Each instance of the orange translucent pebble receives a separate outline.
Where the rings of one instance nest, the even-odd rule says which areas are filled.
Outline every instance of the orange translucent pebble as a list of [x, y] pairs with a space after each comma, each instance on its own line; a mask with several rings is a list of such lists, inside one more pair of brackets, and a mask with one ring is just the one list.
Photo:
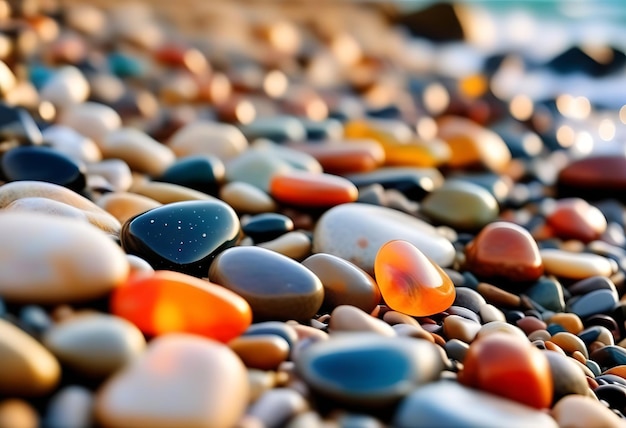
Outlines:
[[401, 240], [394, 240], [386, 243], [379, 250], [376, 256], [374, 265], [375, 277], [386, 304], [391, 308], [399, 312], [414, 316], [428, 316], [441, 312], [453, 304], [456, 295], [453, 283], [447, 274], [439, 266], [434, 263], [417, 248], [409, 242]]
[[248, 302], [235, 293], [217, 284], [181, 273], [170, 271], [156, 271], [152, 274], [134, 275], [122, 286], [113, 291], [111, 301], [111, 312], [132, 322], [144, 333], [150, 335], [158, 335], [174, 332], [182, 332], [199, 334], [219, 341], [226, 342], [242, 334], [252, 322], [252, 313]]
[[425, 142], [423, 141], [414, 141], [409, 143], [393, 143], [389, 142], [383, 144], [386, 158], [385, 164], [391, 166], [438, 167], [449, 160], [451, 153], [447, 143], [440, 141]]
[[360, 140], [355, 142], [345, 143], [338, 143], [334, 142], [306, 144], [293, 144], [288, 147], [307, 153], [314, 157], [322, 166], [324, 171], [328, 173], [337, 174], [372, 171], [383, 164], [385, 159], [385, 153], [381, 145], [377, 142], [373, 140]]
[[316, 207], [327, 207], [356, 201], [358, 197], [358, 191], [355, 185], [347, 179], [330, 174], [322, 173], [314, 173], [302, 171], [289, 171], [277, 174], [273, 176], [270, 182], [270, 195], [280, 202], [301, 206]]

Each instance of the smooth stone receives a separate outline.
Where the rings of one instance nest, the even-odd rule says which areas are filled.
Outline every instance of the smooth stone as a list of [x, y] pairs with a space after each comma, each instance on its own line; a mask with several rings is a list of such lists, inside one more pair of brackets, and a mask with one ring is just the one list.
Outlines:
[[458, 229], [471, 230], [478, 229], [495, 220], [499, 212], [499, 206], [494, 196], [481, 186], [467, 181], [454, 180], [447, 181], [440, 187], [429, 193], [421, 202], [420, 212], [424, 214], [436, 222]]
[[617, 366], [626, 364], [626, 349], [620, 346], [616, 345], [610, 345], [598, 349], [592, 352], [591, 353], [590, 358], [593, 360], [604, 370]]
[[493, 131], [480, 125], [469, 119], [458, 116], [445, 116], [437, 121], [438, 129], [438, 137], [447, 143], [451, 151], [451, 156], [447, 164], [453, 168], [461, 168], [480, 167], [495, 172], [503, 172], [511, 161], [511, 155], [510, 151], [500, 136]]
[[281, 363], [287, 360], [290, 352], [290, 347], [288, 342], [280, 336], [271, 334], [259, 335], [243, 335], [235, 338], [228, 342], [228, 346], [239, 356], [246, 367], [251, 368], [265, 370], [276, 370]]
[[143, 213], [154, 208], [162, 206], [161, 203], [151, 198], [134, 193], [126, 192], [111, 192], [103, 195], [96, 201], [97, 205], [112, 215], [122, 224], [131, 218]]
[[41, 101], [48, 101], [58, 108], [63, 109], [85, 102], [89, 95], [90, 90], [88, 81], [79, 69], [70, 65], [66, 65], [56, 70], [40, 89], [39, 93]]
[[526, 341], [527, 337], [523, 331], [518, 327], [508, 323], [504, 321], [498, 321], [496, 320], [483, 324], [477, 335], [477, 338], [484, 337], [488, 336], [493, 334], [500, 333], [510, 334], [514, 336], [519, 340]]
[[277, 382], [277, 377], [273, 371], [254, 369], [247, 369], [247, 373], [250, 390], [250, 402], [254, 402], [266, 392], [276, 386]]
[[472, 342], [463, 363], [463, 368], [458, 375], [458, 379], [461, 384], [505, 397], [534, 408], [541, 409], [550, 407], [553, 397], [553, 386], [549, 363], [543, 352], [532, 346], [525, 336], [521, 339], [509, 334], [496, 333], [478, 338]]
[[456, 287], [456, 295], [454, 300], [453, 305], [463, 307], [468, 309], [476, 313], [479, 313], [481, 309], [486, 303], [485, 298], [476, 291], [472, 289], [465, 287]]
[[250, 149], [227, 162], [225, 166], [226, 168], [225, 178], [226, 182], [233, 182], [238, 181], [247, 183], [256, 187], [267, 193], [270, 193], [270, 185], [273, 175], [280, 173], [290, 171], [295, 168], [286, 161], [278, 158], [268, 151], [256, 149]]
[[104, 427], [150, 426], [155, 428], [176, 426], [195, 427], [222, 427], [235, 426], [248, 405], [249, 387], [245, 367], [235, 353], [224, 345], [198, 336], [182, 334], [171, 334], [152, 341], [147, 350], [139, 359], [118, 373], [99, 388], [95, 404], [95, 414], [97, 422]]
[[522, 302], [520, 296], [514, 293], [503, 290], [503, 289], [488, 283], [480, 282], [476, 290], [490, 303], [498, 306], [508, 308], [519, 308]]
[[352, 404], [369, 408], [378, 408], [395, 403], [419, 386], [437, 379], [444, 367], [442, 355], [436, 345], [424, 340], [402, 337], [386, 337], [369, 333], [353, 333], [313, 344], [301, 352], [295, 363], [297, 372], [311, 388], [324, 397], [341, 403]]
[[600, 210], [583, 199], [577, 198], [567, 198], [556, 201], [555, 205], [546, 216], [546, 221], [549, 226], [558, 237], [565, 240], [570, 239], [576, 239], [586, 243], [598, 239], [607, 228], [607, 220]]
[[331, 313], [331, 317], [328, 325], [329, 333], [333, 336], [342, 333], [352, 332], [373, 333], [388, 337], [395, 337], [397, 332], [387, 323], [354, 306], [348, 305], [341, 305], [334, 308]]
[[129, 190], [133, 183], [133, 177], [132, 172], [127, 163], [120, 159], [107, 159], [94, 163], [87, 164], [87, 176], [101, 176], [111, 185], [114, 191], [124, 192]]
[[[2, 102], [0, 105], [0, 140], [4, 142], [11, 141], [21, 144], [32, 145], [38, 145], [42, 143], [42, 133], [32, 117], [24, 108], [11, 106]], [[0, 75], [5, 65], [3, 62], [0, 62]]]
[[623, 419], [620, 418], [604, 405], [597, 400], [592, 398], [579, 395], [569, 395], [560, 400], [553, 408], [550, 413], [560, 427], [582, 428], [597, 427], [618, 427], [624, 425]]
[[257, 244], [259, 247], [271, 250], [295, 260], [302, 260], [311, 254], [312, 243], [310, 237], [305, 233], [301, 231], [291, 231], [275, 239]]
[[626, 156], [608, 155], [595, 155], [576, 160], [571, 162], [558, 172], [557, 189], [560, 196], [573, 197], [581, 197], [594, 200], [612, 198], [625, 199], [622, 195], [623, 191], [626, 187]]
[[276, 203], [271, 196], [257, 187], [245, 182], [233, 181], [222, 186], [219, 191], [219, 195], [220, 199], [229, 204], [236, 211], [240, 213], [256, 214], [265, 213], [271, 213], [277, 209]]
[[195, 121], [184, 126], [175, 132], [169, 139], [167, 144], [174, 152], [179, 157], [194, 155], [213, 155], [225, 162], [236, 157], [245, 151], [248, 147], [248, 141], [242, 132], [234, 126], [228, 124], [205, 121]]
[[94, 425], [93, 416], [93, 411], [94, 399], [93, 395], [87, 388], [76, 385], [71, 385], [63, 388], [54, 394], [50, 400], [47, 407], [44, 419], [44, 426], [52, 428], [82, 428]]
[[612, 292], [618, 298], [618, 293], [615, 285], [611, 279], [606, 277], [598, 276], [594, 276], [576, 282], [568, 286], [567, 289], [573, 296], [580, 295], [584, 295], [591, 292], [598, 290], [608, 290]]
[[305, 140], [307, 134], [303, 123], [299, 118], [290, 116], [275, 116], [271, 117], [264, 117], [256, 119], [250, 123], [240, 127], [241, 130], [248, 140], [252, 141], [256, 139], [268, 139], [280, 143], [286, 142], [301, 141]]
[[278, 172], [271, 177], [269, 183], [269, 194], [276, 200], [281, 203], [305, 207], [328, 207], [357, 201], [358, 195], [358, 189], [349, 181], [342, 177], [330, 174], [299, 171], [294, 170], [290, 171]]
[[61, 368], [55, 357], [37, 341], [26, 333], [7, 321], [0, 319], [0, 355], [2, 362], [0, 369], [0, 393], [7, 396], [42, 396], [47, 394], [55, 388], [60, 380]]
[[571, 354], [577, 351], [581, 352], [587, 360], [589, 356], [585, 343], [577, 336], [571, 333], [567, 332], [559, 332], [551, 335], [550, 341], [557, 345], [567, 353]]
[[322, 307], [331, 310], [342, 305], [351, 305], [369, 313], [380, 303], [381, 297], [378, 285], [372, 277], [353, 263], [331, 254], [319, 253], [310, 256], [302, 261], [302, 265], [311, 270], [322, 282], [324, 289], [324, 301]]
[[435, 168], [419, 167], [382, 167], [370, 172], [349, 174], [345, 177], [356, 185], [359, 189], [376, 184], [380, 185], [385, 189], [393, 189], [397, 190], [411, 200], [417, 201], [421, 201], [425, 195], [442, 186], [444, 182], [444, 178], [440, 171]]
[[556, 312], [563, 312], [565, 308], [565, 303], [563, 287], [555, 278], [541, 278], [540, 279], [524, 291], [524, 294], [543, 307], [548, 310]]
[[278, 428], [282, 427], [296, 415], [308, 410], [309, 406], [308, 402], [298, 391], [288, 388], [274, 388], [263, 393], [247, 410], [246, 415], [256, 418], [263, 427], [272, 428]]
[[382, 166], [385, 158], [385, 153], [380, 144], [374, 141], [363, 140], [362, 142], [355, 142], [348, 144], [335, 141], [322, 142], [311, 144], [306, 144], [298, 143], [289, 145], [288, 147], [308, 154], [314, 157], [319, 163], [325, 172], [332, 174], [345, 175], [345, 174], [372, 171]]
[[456, 339], [468, 344], [473, 341], [482, 325], [478, 323], [457, 315], [448, 315], [443, 322], [443, 332], [446, 338], [451, 339]]
[[88, 314], [75, 316], [54, 326], [44, 334], [42, 342], [59, 360], [62, 364], [89, 377], [104, 378], [116, 372], [137, 357], [144, 351], [146, 343], [141, 331], [134, 325], [122, 318], [103, 314]]
[[436, 426], [497, 428], [502, 426], [504, 420], [508, 427], [524, 428], [529, 426], [545, 428], [555, 428], [559, 426], [548, 414], [508, 399], [466, 387], [456, 382], [441, 380], [424, 386], [415, 390], [400, 403], [393, 417], [393, 426], [400, 428], [427, 428]]
[[547, 324], [543, 321], [533, 316], [526, 316], [516, 322], [516, 325], [525, 332], [527, 336], [530, 336], [533, 332], [538, 331], [545, 331], [547, 328]]
[[448, 339], [445, 344], [444, 349], [449, 359], [458, 361], [462, 363], [469, 349], [469, 345], [465, 342], [458, 339]]
[[282, 214], [276, 213], [264, 213], [242, 219], [241, 224], [242, 230], [244, 234], [252, 238], [255, 243], [266, 242], [277, 238], [289, 232], [293, 231], [294, 227], [293, 221], [288, 217]]
[[498, 221], [485, 226], [465, 248], [465, 262], [467, 269], [477, 276], [485, 278], [499, 278], [514, 282], [536, 281], [543, 273], [544, 268], [536, 242], [527, 230], [513, 223]]
[[100, 147], [104, 158], [116, 158], [125, 161], [133, 171], [145, 173], [153, 177], [159, 177], [176, 161], [176, 156], [172, 150], [167, 146], [158, 142], [144, 132], [134, 128], [124, 127], [110, 132], [101, 140]]
[[6, 398], [0, 402], [0, 426], [10, 428], [8, 427], [21, 428], [36, 428], [40, 426], [39, 416], [36, 410], [27, 402], [21, 399], [13, 398]]
[[550, 317], [547, 321], [550, 323], [557, 324], [563, 327], [563, 329], [573, 334], [579, 334], [584, 328], [583, 322], [577, 314], [571, 313], [556, 313]]
[[251, 306], [255, 320], [304, 320], [312, 318], [321, 306], [324, 296], [324, 289], [321, 282], [317, 276], [299, 263], [281, 254], [259, 247], [233, 247], [224, 251], [216, 257], [209, 270], [209, 280], [221, 285], [245, 298]]
[[4, 209], [10, 204], [22, 198], [45, 198], [69, 205], [84, 212], [90, 223], [99, 228], [105, 232], [117, 235], [121, 227], [120, 222], [111, 215], [86, 198], [64, 187], [55, 184], [37, 181], [21, 181], [4, 184], [0, 188], [0, 209]]
[[[618, 411], [623, 415], [626, 410], [626, 386], [615, 384], [611, 384], [607, 385], [601, 385], [594, 390], [594, 393], [599, 400], [608, 403], [609, 407]], [[622, 418], [622, 422], [625, 422]]]
[[167, 168], [157, 179], [163, 181], [181, 185], [209, 194], [216, 194], [220, 185], [224, 178], [225, 174], [225, 168], [223, 163], [220, 159], [213, 155], [194, 155], [178, 159]]
[[323, 173], [323, 168], [313, 156], [291, 148], [287, 145], [281, 144], [277, 144], [271, 140], [263, 139], [258, 139], [252, 143], [251, 148], [257, 150], [267, 153], [277, 158], [286, 162], [296, 170], [300, 171], [304, 171], [312, 173]]
[[239, 220], [235, 212], [226, 203], [216, 200], [214, 201], [189, 201], [172, 203], [155, 208], [130, 219], [124, 224], [120, 235], [122, 246], [126, 252], [142, 257], [156, 269], [179, 271], [200, 277], [206, 277], [209, 266], [216, 255], [235, 244], [240, 234]]
[[577, 253], [564, 250], [546, 248], [539, 251], [544, 267], [546, 273], [559, 277], [576, 280], [581, 280], [593, 276], [602, 276], [609, 277], [613, 272], [613, 267], [608, 258], [588, 253]]
[[61, 125], [52, 125], [42, 130], [42, 135], [44, 142], [56, 151], [70, 157], [79, 162], [88, 163], [94, 163], [102, 160], [102, 155], [100, 149], [93, 141], [77, 132], [71, 128]]
[[599, 289], [581, 296], [571, 303], [568, 302], [568, 311], [577, 314], [580, 318], [585, 318], [592, 315], [602, 313], [610, 313], [614, 308], [618, 302], [616, 294], [611, 290], [603, 289]]
[[178, 202], [197, 201], [218, 201], [217, 198], [202, 192], [176, 184], [156, 181], [139, 181], [132, 184], [129, 191], [155, 200], [162, 204], [170, 204]]
[[265, 321], [263, 322], [258, 322], [251, 325], [246, 330], [243, 335], [245, 336], [264, 335], [275, 335], [284, 339], [288, 344], [290, 349], [294, 348], [299, 340], [298, 332], [295, 327], [307, 327], [296, 323], [295, 326], [279, 321]]
[[455, 298], [455, 287], [451, 280], [442, 268], [433, 262], [421, 251], [408, 241], [400, 240], [394, 240], [386, 243], [380, 248], [376, 256], [374, 268], [376, 281], [378, 283], [381, 294], [387, 305], [394, 310], [414, 316], [429, 316], [445, 310], [451, 306]]
[[513, 185], [511, 180], [506, 176], [489, 172], [484, 173], [455, 173], [449, 176], [446, 181], [449, 183], [460, 181], [459, 182], [471, 183], [479, 186], [483, 188], [493, 195], [498, 204], [505, 204]]
[[0, 234], [3, 238], [1, 245], [3, 256], [0, 266], [0, 294], [6, 301], [27, 303], [59, 303], [78, 302], [102, 297], [126, 280], [129, 270], [129, 266], [124, 253], [106, 234], [91, 225], [60, 217], [31, 213], [8, 212], [0, 214]]
[[[482, 322], [485, 324], [496, 321], [499, 322], [506, 322], [506, 318], [503, 312], [495, 306], [487, 303], [481, 306], [479, 313]], [[459, 290], [457, 288], [457, 293]]]
[[15, 200], [2, 209], [6, 212], [14, 211], [21, 212], [40, 213], [48, 215], [52, 215], [71, 219], [87, 223], [90, 223], [87, 214], [81, 210], [65, 203], [42, 197], [27, 197]]
[[118, 113], [109, 106], [99, 103], [88, 101], [68, 108], [63, 110], [59, 116], [58, 123], [69, 127], [75, 130], [81, 134], [93, 140], [96, 144], [100, 145], [109, 133], [118, 129], [122, 126], [122, 120]]
[[578, 337], [588, 346], [594, 342], [599, 342], [605, 345], [615, 345], [615, 339], [613, 335], [609, 329], [603, 326], [599, 325], [595, 325], [587, 328], [577, 334]]
[[443, 268], [451, 265], [455, 257], [455, 252], [454, 248], [449, 240], [439, 235], [435, 228], [429, 224], [410, 215], [388, 208], [358, 203], [350, 203], [334, 207], [324, 213], [315, 226], [313, 244], [313, 252], [318, 253], [328, 253], [340, 257], [353, 263], [371, 275], [374, 271], [374, 261], [381, 246], [387, 242], [396, 239], [403, 239], [414, 245], [436, 264]]
[[127, 319], [147, 335], [159, 335], [178, 332], [199, 334], [219, 341], [226, 342], [240, 335], [249, 327], [252, 320], [252, 314], [250, 306], [242, 297], [214, 283], [182, 273], [162, 270], [158, 270], [151, 274], [143, 274], [132, 277], [124, 284], [113, 291], [110, 302], [111, 312], [115, 315]]

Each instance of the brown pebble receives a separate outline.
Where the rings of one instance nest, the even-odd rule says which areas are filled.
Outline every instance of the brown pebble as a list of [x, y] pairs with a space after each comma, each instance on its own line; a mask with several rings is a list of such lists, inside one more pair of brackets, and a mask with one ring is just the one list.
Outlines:
[[514, 307], [512, 308], [519, 307], [521, 303], [520, 297], [514, 294], [510, 293], [495, 286], [487, 283], [482, 282], [478, 284], [477, 290], [488, 302], [497, 306]]
[[546, 323], [539, 319], [533, 316], [527, 316], [522, 318], [515, 323], [519, 327], [530, 337], [530, 334], [538, 330], [545, 330], [547, 327]]
[[371, 332], [390, 337], [396, 336], [395, 330], [390, 325], [383, 321], [372, 316], [358, 308], [350, 305], [339, 305], [332, 311], [329, 325], [329, 329], [332, 335], [336, 333], [347, 332]]
[[252, 335], [248, 336], [240, 336], [230, 341], [228, 345], [241, 359], [248, 368], [254, 368], [264, 370], [272, 370], [277, 368], [279, 364], [286, 360], [290, 351], [289, 345], [285, 339], [277, 335]]
[[383, 320], [392, 326], [398, 324], [407, 324], [419, 327], [421, 327], [418, 321], [414, 318], [408, 315], [395, 311], [387, 311], [383, 316]]
[[567, 332], [558, 332], [552, 336], [551, 341], [559, 346], [567, 353], [572, 353], [578, 351], [582, 353], [585, 357], [585, 359], [589, 358], [589, 354], [583, 341], [577, 336], [571, 333]]
[[573, 334], [577, 334], [581, 332], [584, 328], [582, 321], [579, 316], [573, 313], [558, 313], [549, 318], [548, 322], [560, 325], [567, 331]]
[[410, 324], [399, 323], [392, 326], [398, 336], [401, 336], [417, 338], [429, 341], [429, 342], [434, 343], [435, 341], [433, 335], [419, 326], [417, 326]]
[[552, 351], [557, 352], [563, 355], [567, 355], [563, 349], [561, 347], [550, 341], [545, 341], [545, 343], [546, 349]]
[[39, 418], [34, 408], [27, 402], [21, 399], [9, 398], [0, 402], [0, 427], [13, 428], [37, 428], [39, 425]]
[[443, 322], [443, 332], [448, 339], [457, 339], [468, 344], [472, 342], [481, 328], [480, 324], [457, 315], [448, 315]]

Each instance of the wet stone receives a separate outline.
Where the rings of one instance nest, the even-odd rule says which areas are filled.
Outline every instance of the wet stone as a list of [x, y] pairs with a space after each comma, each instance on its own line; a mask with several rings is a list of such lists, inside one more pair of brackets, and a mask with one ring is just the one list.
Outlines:
[[331, 317], [328, 326], [331, 336], [336, 335], [339, 333], [354, 332], [372, 333], [390, 337], [396, 336], [395, 330], [386, 322], [374, 317], [360, 309], [350, 305], [339, 305], [331, 313]]
[[[453, 303], [454, 306], [459, 306], [470, 310], [476, 313], [479, 313], [483, 305], [486, 304], [484, 297], [474, 290], [464, 287], [458, 287], [457, 285], [455, 299]], [[446, 271], [450, 277], [450, 273], [446, 270]]]
[[563, 312], [565, 308], [564, 294], [562, 285], [556, 280], [552, 278], [541, 278], [523, 292], [524, 294], [543, 307], [548, 310], [556, 312]]
[[607, 228], [607, 221], [601, 211], [584, 200], [579, 198], [565, 198], [557, 201], [551, 211], [546, 217], [546, 221], [557, 236], [563, 239], [577, 239], [586, 243], [598, 239]]
[[38, 145], [42, 143], [42, 134], [37, 125], [30, 114], [22, 108], [10, 106], [4, 103], [0, 103], [0, 140], [3, 142], [15, 142], [19, 144], [32, 145]]
[[608, 403], [611, 409], [615, 409], [624, 414], [626, 411], [626, 386], [615, 384], [609, 385], [601, 385], [593, 391], [598, 399]]
[[255, 320], [286, 320], [290, 319], [301, 320], [312, 318], [321, 306], [324, 295], [324, 291], [321, 281], [307, 268], [287, 257], [269, 250], [257, 247], [243, 247], [231, 248], [223, 252], [215, 259], [209, 271], [210, 280], [235, 292], [247, 300], [251, 307]]
[[215, 256], [225, 249], [234, 246], [240, 234], [239, 219], [231, 207], [220, 201], [188, 201], [168, 204], [138, 215], [125, 223], [120, 235], [123, 248], [129, 253], [141, 257], [150, 263], [155, 269], [174, 270], [200, 277], [206, 277], [210, 265]]
[[608, 155], [603, 156], [593, 156], [574, 161], [570, 163], [559, 172], [557, 184], [559, 195], [563, 196], [582, 197], [593, 200], [612, 198], [624, 199], [624, 194], [623, 190], [626, 189], [626, 157], [622, 156]]
[[290, 347], [286, 340], [279, 336], [270, 334], [263, 335], [259, 334], [251, 335], [237, 337], [228, 342], [228, 346], [239, 356], [246, 367], [264, 370], [275, 370], [281, 363], [287, 359], [290, 351]]
[[193, 155], [178, 159], [165, 170], [157, 180], [185, 186], [205, 193], [214, 195], [217, 193], [219, 186], [224, 179], [225, 171], [223, 162], [217, 157], [209, 155]]
[[382, 167], [370, 172], [349, 174], [345, 177], [360, 189], [375, 184], [381, 185], [385, 189], [394, 189], [400, 192], [409, 199], [415, 201], [420, 201], [429, 193], [443, 184], [444, 178], [442, 174], [434, 168], [404, 167]]
[[593, 254], [587, 253], [577, 253], [564, 250], [546, 248], [540, 250], [540, 254], [544, 267], [546, 273], [554, 275], [558, 277], [576, 280], [584, 279], [593, 276], [602, 276], [609, 277], [613, 271], [613, 265], [607, 258]]
[[614, 345], [610, 345], [598, 349], [592, 352], [590, 356], [591, 359], [597, 362], [600, 367], [604, 370], [617, 366], [626, 364], [626, 349], [620, 346]]
[[0, 426], [10, 427], [33, 428], [40, 426], [40, 423], [38, 414], [34, 407], [26, 401], [18, 398], [7, 398], [0, 401]]
[[244, 336], [265, 335], [275, 335], [284, 339], [291, 348], [295, 347], [298, 340], [298, 335], [294, 328], [285, 323], [277, 321], [266, 321], [255, 323], [249, 326], [243, 334]]
[[243, 233], [253, 239], [255, 243], [258, 243], [273, 240], [284, 234], [293, 230], [294, 226], [293, 221], [288, 217], [284, 215], [276, 213], [262, 213], [248, 218], [242, 221], [241, 225]]
[[277, 206], [276, 202], [265, 192], [257, 187], [244, 182], [233, 181], [222, 186], [219, 191], [219, 197], [225, 202], [238, 212], [251, 214], [266, 213], [270, 213], [276, 210]]
[[213, 155], [225, 162], [237, 156], [245, 151], [248, 147], [248, 142], [244, 135], [233, 125], [206, 121], [194, 121], [178, 129], [169, 139], [167, 144], [179, 158], [194, 155]]
[[618, 294], [615, 285], [611, 279], [605, 277], [599, 276], [594, 276], [576, 282], [572, 284], [567, 287], [568, 291], [573, 295], [582, 295], [598, 290], [608, 290], [614, 293], [617, 298]]
[[342, 177], [330, 174], [320, 173], [314, 173], [302, 171], [287, 171], [274, 174], [271, 178], [269, 184], [269, 194], [279, 202], [289, 205], [308, 207], [329, 207], [346, 203], [355, 202], [358, 197], [358, 190], [351, 182]]
[[63, 186], [75, 191], [81, 191], [85, 188], [86, 180], [85, 174], [86, 170], [84, 164], [50, 148], [41, 146], [25, 146], [13, 148], [4, 154], [1, 161], [2, 173], [8, 181], [20, 181], [29, 180], [49, 182]]
[[556, 352], [545, 352], [544, 354], [547, 358], [550, 365], [550, 370], [552, 379], [554, 386], [554, 393], [553, 404], [557, 402], [562, 398], [567, 395], [573, 394], [586, 395], [589, 387], [584, 373], [573, 360]]
[[287, 116], [270, 117], [260, 118], [240, 128], [243, 133], [249, 141], [261, 138], [271, 140], [280, 143], [294, 141], [302, 141], [306, 139], [307, 133], [305, 126], [299, 118]]
[[604, 326], [597, 325], [586, 328], [577, 334], [580, 339], [588, 346], [592, 343], [597, 341], [602, 343], [605, 345], [614, 345], [614, 337], [610, 330]]
[[599, 289], [586, 294], [577, 298], [570, 303], [568, 301], [568, 310], [583, 318], [600, 313], [610, 313], [617, 303], [617, 296], [613, 291], [605, 289]]

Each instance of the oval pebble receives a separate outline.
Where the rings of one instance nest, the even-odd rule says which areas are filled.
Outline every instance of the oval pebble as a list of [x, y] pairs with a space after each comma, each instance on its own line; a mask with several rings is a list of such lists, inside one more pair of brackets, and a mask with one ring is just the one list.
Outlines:
[[243, 414], [248, 403], [249, 391], [246, 369], [234, 352], [225, 345], [195, 335], [173, 334], [153, 340], [142, 357], [109, 379], [98, 391], [95, 406], [96, 421], [104, 427], [148, 426], [158, 428], [177, 426], [196, 427], [207, 426], [224, 427], [235, 426]]
[[353, 202], [357, 200], [358, 196], [358, 190], [351, 182], [339, 176], [322, 173], [315, 173], [300, 171], [285, 171], [273, 175], [269, 183], [269, 194], [279, 202], [291, 205], [306, 207], [328, 207]]
[[246, 367], [264, 370], [276, 370], [280, 364], [286, 360], [289, 355], [290, 349], [289, 343], [284, 339], [277, 335], [267, 334], [263, 335], [259, 334], [253, 335], [245, 335], [237, 337], [228, 342], [228, 346], [239, 356]]
[[59, 117], [59, 123], [74, 129], [81, 134], [93, 140], [99, 146], [109, 133], [120, 128], [122, 124], [121, 118], [117, 112], [109, 106], [99, 103], [89, 101], [66, 108]]
[[392, 337], [396, 336], [395, 330], [387, 323], [379, 319], [374, 317], [360, 309], [350, 305], [339, 305], [331, 313], [331, 317], [328, 326], [331, 336], [339, 333], [352, 332], [375, 333], [383, 336]]
[[427, 223], [407, 214], [388, 208], [358, 203], [350, 203], [334, 207], [324, 213], [317, 223], [314, 230], [313, 251], [317, 253], [329, 253], [354, 263], [369, 274], [374, 274], [374, 261], [381, 246], [387, 242], [396, 239], [406, 240], [415, 246], [436, 264], [443, 268], [451, 265], [455, 256], [454, 248], [449, 240], [439, 235], [433, 227]]
[[606, 313], [610, 313], [618, 303], [616, 294], [612, 290], [604, 289], [599, 289], [586, 294], [576, 299], [570, 303], [568, 303], [568, 311], [576, 314], [583, 319], [595, 314]]
[[479, 323], [467, 319], [457, 315], [448, 315], [443, 322], [443, 332], [448, 339], [456, 339], [468, 344], [473, 341], [481, 327]]
[[244, 152], [248, 146], [248, 142], [242, 132], [234, 126], [228, 124], [205, 121], [195, 121], [184, 126], [175, 132], [166, 143], [178, 157], [194, 155], [207, 154], [213, 155], [224, 161], [229, 160]]
[[567, 198], [556, 201], [555, 205], [547, 215], [546, 220], [547, 223], [558, 237], [562, 239], [577, 239], [583, 242], [587, 243], [597, 239], [604, 233], [607, 228], [607, 221], [604, 215], [599, 209], [580, 198]]
[[39, 417], [36, 410], [27, 402], [21, 399], [15, 398], [8, 398], [0, 401], [0, 426], [4, 427], [27, 428], [36, 428], [40, 426]]
[[295, 260], [302, 260], [311, 254], [312, 243], [310, 237], [302, 231], [291, 231], [273, 240], [264, 242], [258, 244], [259, 247], [271, 250], [286, 256]]
[[48, 404], [44, 420], [44, 425], [51, 428], [77, 428], [91, 426], [94, 424], [93, 417], [94, 396], [87, 388], [76, 385], [70, 385], [61, 389], [52, 396]]
[[300, 414], [309, 408], [309, 404], [299, 392], [290, 388], [274, 388], [263, 393], [249, 408], [245, 415], [256, 418], [262, 426], [269, 428], [278, 428], [284, 426], [286, 422], [290, 421], [295, 415]]
[[553, 408], [550, 413], [560, 427], [583, 428], [592, 427], [617, 427], [624, 426], [623, 419], [620, 418], [599, 401], [588, 397], [577, 395], [570, 395], [560, 400]]
[[152, 181], [141, 181], [134, 182], [128, 190], [131, 192], [153, 199], [162, 204], [171, 204], [176, 202], [197, 201], [216, 201], [216, 198], [207, 194], [187, 187], [171, 183]]
[[225, 168], [223, 162], [215, 156], [211, 155], [194, 155], [180, 158], [168, 166], [158, 178], [159, 180], [184, 186], [206, 193], [213, 195], [217, 193], [218, 189], [224, 178], [225, 172]]
[[547, 358], [550, 365], [550, 370], [554, 388], [553, 405], [566, 396], [571, 394], [586, 395], [589, 388], [584, 371], [579, 368], [578, 364], [570, 358], [556, 352], [548, 351], [544, 351], [544, 354]]
[[294, 169], [288, 162], [275, 156], [272, 152], [256, 149], [250, 149], [227, 162], [225, 166], [226, 167], [225, 178], [226, 182], [244, 182], [254, 186], [269, 194], [270, 192], [270, 184], [273, 176], [279, 173], [288, 172]]
[[257, 215], [248, 217], [244, 220], [242, 218], [242, 230], [244, 234], [250, 237], [257, 243], [268, 241], [275, 239], [286, 233], [291, 232], [294, 228], [294, 222], [288, 217], [282, 214], [276, 213], [263, 213]]
[[577, 280], [584, 279], [593, 276], [602, 276], [609, 277], [613, 272], [613, 266], [607, 258], [598, 255], [587, 253], [577, 253], [563, 250], [546, 248], [540, 250], [540, 254], [546, 273], [559, 277]]
[[154, 208], [161, 206], [161, 203], [151, 198], [134, 193], [128, 192], [110, 192], [97, 199], [97, 205], [112, 215], [123, 225], [127, 220]]
[[90, 90], [88, 81], [79, 69], [70, 65], [66, 65], [56, 70], [39, 91], [41, 100], [50, 102], [59, 108], [63, 109], [82, 103], [87, 100]]
[[84, 211], [62, 202], [42, 197], [26, 197], [15, 200], [2, 209], [5, 212], [15, 211], [22, 212], [39, 213], [67, 218], [87, 223], [90, 223], [87, 215]]
[[220, 199], [229, 204], [236, 211], [240, 213], [256, 214], [263, 213], [272, 213], [276, 208], [276, 203], [271, 196], [257, 187], [245, 182], [234, 181], [226, 184], [220, 188], [219, 193]]
[[90, 139], [82, 135], [71, 128], [61, 125], [52, 125], [42, 131], [43, 141], [56, 151], [64, 154], [80, 162], [89, 163], [94, 163], [102, 160], [102, 155], [98, 146]]

